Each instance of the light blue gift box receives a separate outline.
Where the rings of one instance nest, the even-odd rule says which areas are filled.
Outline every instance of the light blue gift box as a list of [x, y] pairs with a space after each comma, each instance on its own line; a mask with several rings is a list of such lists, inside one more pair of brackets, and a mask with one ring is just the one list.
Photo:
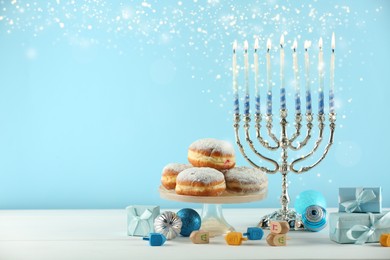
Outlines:
[[390, 212], [385, 212], [376, 214], [368, 213], [349, 213], [342, 212], [338, 213], [331, 213], [329, 216], [329, 231], [330, 239], [335, 242], [343, 244], [354, 243], [359, 244], [363, 244], [367, 242], [379, 242], [380, 235], [386, 233], [390, 233]]
[[139, 236], [146, 237], [149, 233], [154, 232], [154, 221], [160, 214], [160, 208], [161, 207], [157, 206], [133, 205], [135, 206], [129, 206], [126, 208], [127, 214], [127, 232], [129, 236]]
[[353, 188], [339, 188], [339, 212], [358, 213], [364, 213], [368, 212], [375, 213], [382, 213], [382, 206], [381, 187], [370, 188], [364, 187], [355, 187]]

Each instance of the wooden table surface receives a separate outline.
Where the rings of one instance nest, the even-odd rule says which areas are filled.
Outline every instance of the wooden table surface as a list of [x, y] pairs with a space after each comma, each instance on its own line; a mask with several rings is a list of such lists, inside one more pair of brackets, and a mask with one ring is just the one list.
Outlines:
[[[319, 232], [288, 232], [289, 241], [287, 247], [274, 247], [268, 246], [265, 240], [257, 241], [246, 241], [240, 246], [227, 246], [222, 236], [210, 238], [210, 244], [200, 245], [191, 243], [189, 238], [181, 237], [168, 241], [161, 247], [152, 247], [145, 241], [138, 237], [130, 237], [126, 235], [127, 224], [126, 211], [122, 210], [0, 210], [0, 260], [47, 260], [82, 259], [86, 260], [115, 259], [121, 260], [138, 259], [261, 259], [390, 259], [390, 247], [382, 247], [377, 243], [366, 244], [361, 246], [348, 244], [342, 245], [332, 242], [329, 237], [327, 228]], [[273, 211], [273, 209], [224, 209], [223, 213], [227, 221], [235, 227], [236, 231], [245, 232], [247, 227], [256, 225], [261, 216]], [[265, 231], [266, 236], [269, 231]]]

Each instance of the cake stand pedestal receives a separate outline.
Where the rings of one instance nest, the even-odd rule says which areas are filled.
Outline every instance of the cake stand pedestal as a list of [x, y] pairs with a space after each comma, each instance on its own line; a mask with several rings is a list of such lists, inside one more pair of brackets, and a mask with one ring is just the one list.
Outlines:
[[234, 227], [229, 224], [225, 219], [223, 215], [222, 206], [221, 204], [203, 204], [202, 212], [201, 216], [202, 222], [201, 229], [209, 232], [211, 237], [212, 236], [216, 236], [221, 235], [227, 233], [231, 231], [235, 231]]
[[159, 189], [160, 197], [164, 199], [182, 202], [199, 203], [203, 203], [201, 218], [202, 219], [201, 230], [210, 232], [210, 236], [218, 236], [229, 232], [234, 231], [234, 227], [231, 226], [225, 219], [223, 215], [222, 204], [231, 204], [244, 203], [258, 201], [263, 200], [267, 195], [267, 185], [264, 185], [260, 192], [248, 194], [237, 194], [233, 193], [225, 192], [220, 196], [194, 196], [180, 195], [176, 194], [174, 190], [168, 190], [161, 186]]

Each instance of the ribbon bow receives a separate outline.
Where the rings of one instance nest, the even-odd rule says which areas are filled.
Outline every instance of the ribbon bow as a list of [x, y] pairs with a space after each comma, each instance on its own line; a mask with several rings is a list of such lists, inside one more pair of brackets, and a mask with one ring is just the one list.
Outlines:
[[135, 231], [140, 224], [141, 228], [141, 231], [143, 236], [147, 235], [149, 232], [149, 225], [148, 220], [152, 215], [152, 211], [148, 209], [145, 210], [141, 215], [137, 214], [137, 210], [135, 208], [131, 208], [132, 214], [133, 216], [128, 228], [130, 235], [134, 235]]
[[352, 213], [353, 212], [357, 209], [361, 212], [360, 205], [372, 200], [376, 198], [376, 196], [373, 191], [372, 189], [363, 190], [363, 188], [357, 188], [356, 191], [355, 196], [355, 200], [351, 200], [347, 201], [341, 203], [341, 205], [345, 207], [345, 211], [348, 213]]
[[[369, 217], [370, 223], [369, 227], [362, 225], [355, 225], [348, 230], [346, 234], [348, 238], [352, 240], [356, 240], [355, 244], [357, 244], [361, 245], [368, 241], [368, 240], [374, 233], [377, 229], [387, 228], [390, 227], [390, 211], [383, 216], [379, 220], [375, 221], [375, 217], [373, 213], [369, 213]], [[355, 238], [351, 233], [356, 231], [365, 232], [362, 234], [357, 238]]]

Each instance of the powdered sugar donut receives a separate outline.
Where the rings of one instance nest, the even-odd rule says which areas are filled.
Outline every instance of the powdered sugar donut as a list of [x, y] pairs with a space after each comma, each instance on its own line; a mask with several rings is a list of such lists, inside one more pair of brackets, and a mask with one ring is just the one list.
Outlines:
[[268, 183], [267, 177], [265, 173], [258, 169], [249, 167], [241, 166], [243, 167], [236, 167], [232, 169], [228, 170], [224, 172], [227, 189], [229, 191], [237, 192], [242, 193], [247, 193], [258, 192], [264, 188], [267, 187]]
[[192, 165], [179, 163], [170, 163], [164, 167], [162, 171], [161, 182], [163, 186], [167, 189], [174, 189], [176, 185], [176, 180], [177, 176], [180, 172], [184, 170], [192, 167]]
[[201, 139], [196, 141], [189, 146], [188, 153], [188, 159], [191, 164], [196, 167], [210, 167], [219, 170], [224, 170], [233, 168], [235, 165], [235, 156], [234, 149], [231, 143], [225, 141], [209, 138]]
[[176, 186], [175, 190], [177, 194], [183, 195], [200, 196], [216, 196], [220, 195], [224, 192], [226, 188], [224, 176], [221, 172], [212, 168], [206, 167], [195, 167], [184, 170], [178, 174], [176, 181]]

